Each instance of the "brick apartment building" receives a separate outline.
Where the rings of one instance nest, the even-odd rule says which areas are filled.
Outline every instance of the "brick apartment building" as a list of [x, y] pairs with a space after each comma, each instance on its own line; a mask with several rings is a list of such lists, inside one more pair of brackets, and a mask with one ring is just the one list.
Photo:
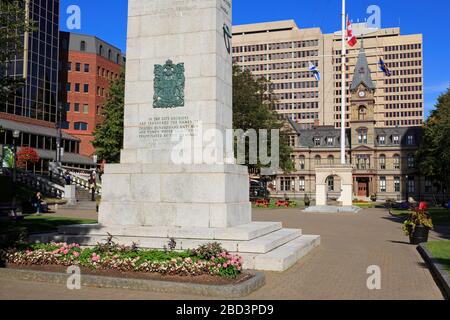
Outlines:
[[80, 139], [80, 154], [92, 157], [95, 151], [92, 145], [94, 130], [102, 120], [102, 109], [109, 91], [110, 82], [118, 78], [124, 65], [124, 56], [119, 49], [93, 36], [64, 32], [60, 32], [60, 49], [59, 56], [60, 60], [59, 77], [59, 98], [64, 110], [62, 125], [64, 132]]

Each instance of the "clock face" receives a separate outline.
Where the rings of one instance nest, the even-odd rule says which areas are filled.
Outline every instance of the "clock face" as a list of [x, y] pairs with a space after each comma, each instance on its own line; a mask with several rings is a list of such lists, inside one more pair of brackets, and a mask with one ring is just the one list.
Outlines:
[[366, 96], [366, 93], [364, 91], [360, 91], [359, 94], [360, 97], [362, 98]]

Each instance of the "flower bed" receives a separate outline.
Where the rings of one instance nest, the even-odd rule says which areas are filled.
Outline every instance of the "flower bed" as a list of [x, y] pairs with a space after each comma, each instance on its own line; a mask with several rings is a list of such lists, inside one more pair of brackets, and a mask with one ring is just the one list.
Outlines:
[[40, 244], [21, 244], [9, 249], [0, 249], [0, 259], [6, 264], [11, 264], [17, 266], [45, 266], [49, 265], [64, 266], [71, 266], [75, 265], [93, 270], [111, 270], [123, 272], [155, 273], [163, 275], [175, 276], [194, 276], [207, 275], [228, 278], [236, 278], [242, 271], [243, 258], [238, 255], [231, 254], [222, 249], [219, 244], [211, 244], [200, 247], [196, 250], [190, 250], [179, 252], [172, 250], [149, 250], [139, 249], [135, 246], [121, 246], [116, 244], [109, 239], [106, 244], [99, 244], [93, 248], [82, 248], [77, 244], [58, 243]]

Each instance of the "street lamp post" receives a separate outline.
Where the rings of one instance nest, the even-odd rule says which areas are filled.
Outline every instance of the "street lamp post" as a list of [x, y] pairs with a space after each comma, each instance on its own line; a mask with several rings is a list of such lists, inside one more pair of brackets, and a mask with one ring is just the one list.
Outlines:
[[56, 145], [57, 143], [56, 157], [56, 161], [57, 165], [59, 165], [61, 161], [61, 157], [62, 133], [62, 105], [58, 105], [58, 110], [57, 133], [57, 138]]
[[409, 176], [407, 175], [405, 176], [406, 180], [406, 202], [409, 203]]
[[14, 130], [13, 133], [14, 160], [13, 173], [13, 201], [12, 205], [15, 206], [16, 204], [16, 192], [17, 172], [17, 141], [20, 137], [21, 135], [21, 131], [17, 130]]

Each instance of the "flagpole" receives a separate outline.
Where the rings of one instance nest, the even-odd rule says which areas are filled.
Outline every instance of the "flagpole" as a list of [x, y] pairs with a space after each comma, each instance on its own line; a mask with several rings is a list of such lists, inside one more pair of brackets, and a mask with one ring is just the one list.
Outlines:
[[344, 165], [346, 164], [345, 149], [346, 151], [346, 90], [346, 30], [347, 29], [346, 22], [347, 24], [346, 17], [346, 0], [342, 0], [342, 50], [341, 54], [342, 76], [341, 89], [342, 93], [341, 98], [342, 105], [341, 106], [341, 164]]

